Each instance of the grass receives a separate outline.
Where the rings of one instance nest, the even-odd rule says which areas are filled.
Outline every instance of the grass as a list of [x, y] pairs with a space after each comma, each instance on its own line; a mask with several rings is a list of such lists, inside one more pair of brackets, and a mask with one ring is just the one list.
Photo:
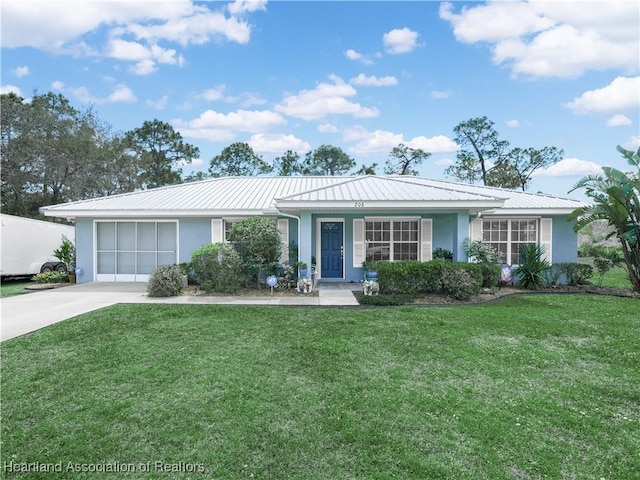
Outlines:
[[32, 283], [28, 280], [21, 279], [17, 280], [13, 280], [3, 280], [0, 284], [0, 298], [2, 298], [29, 293], [29, 291], [24, 289], [26, 286]]
[[[193, 305], [120, 305], [93, 312], [2, 344], [2, 462], [59, 463], [66, 473], [59, 478], [95, 478], [95, 473], [68, 473], [71, 465], [128, 465], [129, 473], [113, 473], [104, 478], [423, 479], [512, 479], [637, 478], [640, 467], [640, 320], [638, 300], [597, 295], [517, 295], [487, 305], [463, 307], [305, 308]], [[17, 478], [43, 478], [42, 473], [13, 474]], [[158, 473], [155, 462], [168, 469], [173, 473]], [[207, 473], [185, 471], [202, 467]], [[148, 461], [152, 472], [143, 472]]]
[[[628, 272], [626, 267], [618, 267], [613, 269], [612, 269], [604, 275], [602, 285], [604, 287], [622, 288], [627, 289], [631, 289], [632, 287], [631, 281], [629, 279]], [[598, 285], [599, 275], [594, 268], [594, 275], [592, 279], [591, 279], [594, 285]]]

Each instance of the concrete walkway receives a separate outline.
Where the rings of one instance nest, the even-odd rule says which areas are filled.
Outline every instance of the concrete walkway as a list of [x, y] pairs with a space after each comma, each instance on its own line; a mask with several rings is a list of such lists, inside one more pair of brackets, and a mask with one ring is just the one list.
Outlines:
[[359, 305], [351, 291], [359, 289], [357, 284], [334, 284], [320, 285], [317, 296], [296, 295], [287, 297], [281, 296], [262, 296], [258, 297], [236, 296], [187, 296], [160, 298], [151, 298], [146, 295], [146, 284], [138, 283], [88, 283], [35, 292], [0, 299], [0, 315], [2, 319], [0, 329], [0, 341], [4, 341], [88, 312], [120, 303], [202, 304], [255, 305], [340, 306]]

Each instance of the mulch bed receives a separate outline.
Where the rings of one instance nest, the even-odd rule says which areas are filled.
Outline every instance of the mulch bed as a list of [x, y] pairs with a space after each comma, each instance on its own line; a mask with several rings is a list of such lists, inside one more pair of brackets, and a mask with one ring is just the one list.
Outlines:
[[[448, 297], [444, 294], [434, 293], [420, 294], [416, 299], [406, 304], [413, 305], [459, 305], [480, 304], [496, 300], [506, 296], [522, 294], [560, 294], [573, 293], [607, 295], [640, 299], [640, 292], [634, 292], [628, 289], [605, 287], [598, 287], [591, 285], [584, 285], [582, 286], [557, 286], [549, 287], [538, 290], [527, 290], [512, 286], [508, 286], [500, 288], [494, 291], [485, 291], [465, 301], [457, 300]], [[355, 297], [359, 300], [364, 295], [361, 290], [353, 291]]]

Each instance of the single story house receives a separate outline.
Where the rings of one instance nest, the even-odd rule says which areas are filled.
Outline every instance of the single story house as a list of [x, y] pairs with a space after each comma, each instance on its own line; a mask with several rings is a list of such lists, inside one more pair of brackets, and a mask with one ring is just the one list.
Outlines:
[[575, 262], [577, 258], [577, 236], [566, 215], [583, 204], [578, 201], [541, 194], [462, 184], [410, 176], [358, 176], [348, 177], [320, 176], [262, 177], [226, 177], [44, 207], [40, 210], [47, 216], [75, 218], [78, 275], [77, 282], [146, 281], [158, 265], [188, 262], [193, 250], [204, 244], [225, 241], [233, 222], [252, 216], [267, 216], [275, 218], [283, 239], [282, 261], [287, 260], [290, 241], [298, 244], [300, 261], [315, 266], [319, 281], [360, 281], [363, 276], [363, 260], [431, 260], [436, 248], [451, 250], [454, 261], [468, 261], [463, 242], [468, 238], [488, 242], [502, 252], [507, 263], [514, 264], [518, 262], [518, 249], [521, 244], [534, 242], [543, 246], [550, 262]]

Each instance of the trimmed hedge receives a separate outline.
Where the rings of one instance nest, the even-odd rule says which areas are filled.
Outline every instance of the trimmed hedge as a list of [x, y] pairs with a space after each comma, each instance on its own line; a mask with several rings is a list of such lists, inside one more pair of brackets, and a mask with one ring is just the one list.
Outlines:
[[499, 265], [458, 262], [449, 262], [437, 259], [429, 262], [409, 261], [396, 262], [380, 261], [366, 262], [367, 270], [378, 272], [378, 281], [381, 294], [409, 294], [439, 292], [443, 292], [443, 279], [448, 275], [457, 275], [457, 273], [450, 273], [459, 270], [466, 272], [471, 278], [471, 289], [479, 293], [480, 287], [491, 288], [498, 286], [500, 270]]

